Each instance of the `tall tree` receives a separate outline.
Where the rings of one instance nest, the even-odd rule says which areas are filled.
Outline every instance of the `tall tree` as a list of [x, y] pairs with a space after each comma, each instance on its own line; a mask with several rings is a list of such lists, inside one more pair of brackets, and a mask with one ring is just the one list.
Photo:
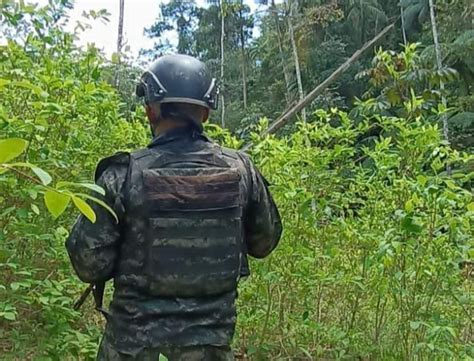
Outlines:
[[175, 31], [178, 35], [178, 42], [176, 48], [177, 51], [182, 54], [195, 55], [195, 42], [194, 33], [200, 12], [200, 8], [198, 8], [194, 0], [185, 1], [177, 0], [171, 0], [171, 2], [160, 4], [160, 17], [157, 22], [153, 24], [150, 28], [146, 28], [145, 32], [148, 37], [159, 39], [151, 52], [153, 56], [159, 55], [167, 52], [173, 47], [167, 41], [163, 41], [167, 32]]
[[[352, 32], [359, 45], [361, 45], [366, 41], [368, 36], [375, 35], [378, 31], [377, 27], [382, 23], [383, 24], [388, 20], [386, 15], [378, 1], [379, 0], [345, 0], [344, 2], [346, 10], [346, 18]], [[374, 31], [370, 31], [369, 28], [370, 21], [372, 21], [374, 25]]]
[[[440, 46], [435, 13], [434, 0], [429, 0], [430, 15], [432, 32], [435, 49], [436, 61], [438, 72], [443, 68], [442, 59], [442, 55]], [[448, 121], [446, 111], [444, 111], [442, 115], [443, 133], [445, 140], [449, 142], [449, 136]], [[446, 110], [447, 102], [446, 97], [444, 93], [444, 82], [440, 79], [440, 87], [442, 99], [442, 104]], [[450, 169], [447, 170], [450, 172]]]
[[406, 28], [405, 21], [404, 8], [402, 3], [400, 3], [400, 13], [402, 29], [402, 33], [404, 45], [405, 47], [407, 44]]
[[246, 70], [247, 59], [245, 45], [244, 25], [243, 8], [243, 1], [242, 1], [239, 8], [240, 31], [241, 56], [242, 62], [241, 66], [242, 72], [242, 88], [243, 106], [246, 111], [247, 108], [247, 68]]
[[123, 34], [124, 12], [124, 0], [119, 0], [119, 19], [118, 28], [117, 47], [116, 54], [117, 52], [118, 61], [115, 72], [115, 80], [114, 82], [116, 87], [119, 88], [120, 78], [119, 72], [120, 74], [121, 55], [123, 44]]
[[285, 54], [283, 48], [283, 43], [281, 31], [280, 26], [280, 22], [278, 14], [278, 10], [275, 3], [275, 0], [272, 0], [270, 12], [275, 24], [278, 47], [280, 60], [282, 65], [284, 78], [286, 87], [285, 98], [286, 96], [286, 104], [290, 104], [291, 100], [290, 89], [290, 77], [289, 72], [287, 68], [287, 63]]
[[[299, 99], [300, 101], [304, 98], [304, 94], [301, 76], [301, 72], [297, 46], [295, 38], [293, 23], [293, 19], [292, 19], [295, 15], [295, 8], [296, 10], [298, 5], [296, 0], [289, 0], [288, 3], [289, 8], [288, 25], [289, 35], [291, 43], [293, 55], [295, 66], [295, 70], [298, 88]], [[303, 122], [306, 122], [306, 111], [304, 107], [301, 112]]]
[[221, 124], [224, 129], [225, 127], [225, 101], [224, 92], [225, 88], [224, 75], [224, 53], [225, 53], [224, 49], [225, 31], [225, 0], [220, 0], [220, 8], [221, 26], [220, 49], [220, 81], [222, 89], [220, 98], [221, 108]]
[[221, 86], [221, 93], [220, 97], [221, 109], [221, 122], [222, 128], [225, 128], [225, 107], [224, 88], [225, 90], [224, 81], [224, 56], [225, 50], [224, 52], [225, 29], [225, 0], [220, 0], [219, 3], [220, 8], [221, 24], [221, 60], [220, 58], [221, 72], [220, 80]]

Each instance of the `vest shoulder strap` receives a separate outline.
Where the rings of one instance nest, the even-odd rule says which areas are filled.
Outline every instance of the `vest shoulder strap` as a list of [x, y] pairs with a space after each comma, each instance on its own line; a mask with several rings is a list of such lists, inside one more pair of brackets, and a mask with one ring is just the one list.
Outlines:
[[97, 181], [106, 169], [112, 165], [115, 164], [128, 166], [128, 165], [130, 161], [130, 153], [126, 152], [119, 152], [109, 157], [107, 157], [99, 161], [98, 165], [97, 165], [94, 178], [96, 182]]
[[138, 160], [142, 158], [152, 154], [152, 150], [148, 148], [144, 148], [133, 152], [131, 154], [131, 158], [134, 160]]

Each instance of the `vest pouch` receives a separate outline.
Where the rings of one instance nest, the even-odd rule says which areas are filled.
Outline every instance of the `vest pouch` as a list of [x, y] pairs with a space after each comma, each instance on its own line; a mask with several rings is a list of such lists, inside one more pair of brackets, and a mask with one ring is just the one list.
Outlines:
[[149, 283], [150, 293], [154, 295], [178, 297], [196, 297], [223, 293], [236, 288], [241, 266], [242, 240], [242, 204], [240, 192], [240, 175], [235, 168], [159, 168], [143, 170], [143, 177], [148, 218], [146, 241], [148, 247], [145, 268]]

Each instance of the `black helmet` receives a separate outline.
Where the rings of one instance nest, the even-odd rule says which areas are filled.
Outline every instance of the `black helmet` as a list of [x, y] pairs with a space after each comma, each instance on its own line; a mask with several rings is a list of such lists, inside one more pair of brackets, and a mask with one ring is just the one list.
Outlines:
[[204, 63], [193, 57], [179, 54], [162, 56], [152, 64], [148, 70], [144, 72], [136, 89], [136, 93], [138, 97], [144, 97], [147, 104], [156, 102], [161, 103], [189, 103], [203, 106], [207, 108], [217, 109], [218, 101], [218, 89], [215, 78], [211, 78], [207, 67]]

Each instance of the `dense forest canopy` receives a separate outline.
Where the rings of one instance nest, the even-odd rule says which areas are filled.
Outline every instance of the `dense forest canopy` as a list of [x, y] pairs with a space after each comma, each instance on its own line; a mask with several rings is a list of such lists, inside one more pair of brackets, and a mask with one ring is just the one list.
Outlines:
[[[252, 13], [249, 6], [239, 1], [211, 1], [204, 8], [191, 1], [172, 1], [161, 5], [161, 18], [145, 31], [149, 37], [156, 39], [156, 46], [151, 50], [143, 52], [152, 59], [171, 50], [199, 57], [211, 66], [215, 74], [221, 76], [221, 90], [227, 107], [226, 126], [235, 131], [242, 132], [262, 117], [274, 118], [328, 77], [341, 63], [388, 24], [394, 22], [398, 26], [382, 41], [383, 48], [400, 52], [408, 42], [418, 43], [420, 71], [412, 76], [418, 76], [422, 87], [430, 90], [440, 84], [426, 84], [427, 71], [435, 69], [436, 61], [428, 0], [384, 1], [351, 0], [341, 1], [293, 1], [279, 2], [269, 1]], [[456, 116], [453, 127], [459, 126], [458, 122], [472, 124], [472, 90], [474, 65], [471, 60], [474, 35], [472, 27], [473, 11], [470, 1], [437, 1], [436, 16], [442, 59], [441, 75], [453, 68], [460, 77], [449, 85], [451, 98], [448, 104], [454, 108], [449, 116]], [[371, 88], [366, 77], [356, 76], [370, 67], [373, 54], [369, 53], [359, 61], [340, 79], [312, 102], [306, 111], [311, 112], [315, 109], [336, 107], [351, 109], [355, 100], [366, 97]], [[175, 49], [163, 36], [169, 30], [177, 31], [178, 39]], [[396, 102], [393, 92], [383, 92], [391, 103]], [[221, 51], [224, 53], [224, 75], [220, 75]], [[375, 79], [378, 87], [385, 79], [381, 75]], [[221, 37], [223, 32], [223, 46], [221, 50]]]
[[[0, 213], [0, 360], [93, 360], [104, 323], [89, 298], [79, 311], [72, 307], [86, 286], [78, 281], [69, 263], [63, 243], [79, 211], [94, 222], [96, 208], [105, 206], [102, 189], [92, 182], [97, 161], [120, 150], [130, 151], [146, 145], [151, 137], [142, 106], [134, 96], [135, 82], [142, 69], [137, 67], [171, 51], [197, 56], [208, 64], [221, 84], [221, 106], [205, 129], [217, 142], [236, 149], [251, 141], [250, 155], [269, 181], [282, 215], [285, 231], [280, 246], [268, 259], [251, 262], [252, 276], [240, 285], [238, 329], [233, 347], [239, 359], [262, 360], [285, 359], [359, 359], [363, 360], [474, 359], [473, 325], [473, 275], [474, 203], [472, 191], [474, 172], [474, 4], [469, 0], [293, 0], [250, 3], [230, 0], [210, 1], [202, 6], [193, 1], [155, 2], [162, 15], [143, 31], [156, 42], [152, 49], [143, 49], [137, 63], [118, 39], [117, 52], [108, 60], [95, 46], [79, 47], [78, 39], [84, 27], [78, 23], [73, 32], [64, 30], [73, 1], [50, 0], [46, 6], [37, 6], [24, 1], [3, 1], [0, 6]], [[312, 91], [355, 52], [392, 22], [395, 27], [274, 135], [261, 136], [270, 123]], [[97, 9], [84, 15], [91, 21], [107, 21], [108, 11]], [[125, 11], [133, 11], [133, 1], [126, 1]], [[171, 31], [178, 41], [166, 40]]]

